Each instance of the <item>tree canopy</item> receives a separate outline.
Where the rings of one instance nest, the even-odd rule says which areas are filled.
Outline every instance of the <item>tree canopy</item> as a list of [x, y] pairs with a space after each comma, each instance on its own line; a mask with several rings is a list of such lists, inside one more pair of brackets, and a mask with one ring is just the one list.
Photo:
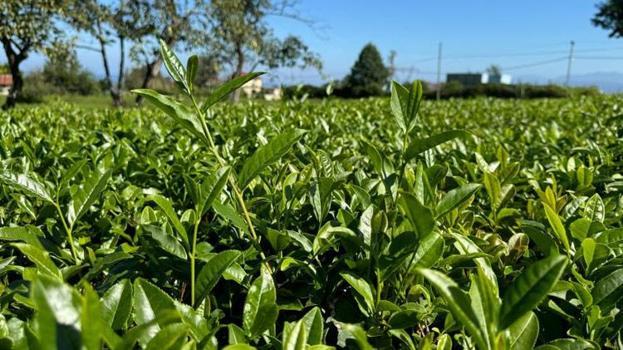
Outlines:
[[596, 26], [609, 31], [609, 36], [611, 37], [618, 38], [623, 37], [623, 0], [608, 0], [598, 4], [597, 6], [598, 10], [592, 19], [592, 23]]
[[384, 64], [380, 53], [376, 46], [370, 43], [363, 48], [345, 80], [345, 86], [353, 97], [365, 97], [382, 95], [385, 91], [390, 73], [388, 69]]
[[64, 0], [2, 0], [0, 4], [0, 39], [8, 62], [8, 66], [13, 79], [13, 83], [3, 108], [13, 107], [19, 98], [23, 85], [23, 78], [20, 65], [33, 52], [38, 51], [52, 54], [58, 49], [64, 48], [63, 33], [58, 26], [59, 18], [69, 2]]

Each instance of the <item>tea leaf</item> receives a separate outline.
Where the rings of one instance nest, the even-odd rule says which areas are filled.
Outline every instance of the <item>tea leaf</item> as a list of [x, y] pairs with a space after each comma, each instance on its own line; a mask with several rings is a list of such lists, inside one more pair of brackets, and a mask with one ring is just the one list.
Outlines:
[[504, 295], [500, 312], [500, 328], [506, 328], [510, 326], [528, 312], [536, 307], [545, 297], [560, 278], [566, 267], [568, 261], [566, 257], [558, 255], [554, 255], [534, 263], [526, 268], [506, 291]]

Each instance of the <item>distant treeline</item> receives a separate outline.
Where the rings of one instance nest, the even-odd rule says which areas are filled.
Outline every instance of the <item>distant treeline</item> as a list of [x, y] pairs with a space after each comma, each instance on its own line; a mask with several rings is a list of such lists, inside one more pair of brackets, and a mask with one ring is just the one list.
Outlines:
[[[440, 99], [459, 98], [492, 97], [499, 98], [517, 98], [524, 99], [547, 98], [562, 98], [574, 96], [592, 96], [601, 94], [601, 91], [596, 87], [568, 87], [552, 84], [543, 85], [529, 84], [485, 84], [467, 87], [455, 82], [441, 85]], [[299, 98], [306, 96], [309, 98], [325, 98], [329, 96], [327, 93], [327, 84], [321, 86], [307, 85], [287, 86], [284, 90], [284, 98], [288, 99]], [[332, 90], [331, 96], [342, 98], [359, 98], [351, 90], [348, 86], [335, 86]], [[429, 100], [436, 99], [437, 91], [430, 89], [426, 83], [423, 83], [424, 93], [425, 98]], [[375, 96], [389, 96], [389, 92], [383, 92]]]

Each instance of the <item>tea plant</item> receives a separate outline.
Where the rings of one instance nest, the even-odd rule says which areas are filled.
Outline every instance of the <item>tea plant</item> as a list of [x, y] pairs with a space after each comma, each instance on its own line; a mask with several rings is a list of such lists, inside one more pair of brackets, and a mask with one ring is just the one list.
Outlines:
[[0, 345], [8, 349], [67, 349], [253, 349], [403, 348], [408, 349], [582, 349], [621, 348], [623, 281], [623, 193], [620, 98], [612, 96], [563, 100], [509, 101], [486, 99], [424, 103], [420, 82], [406, 86], [393, 82], [391, 98], [356, 101], [293, 101], [270, 104], [216, 104], [261, 73], [250, 74], [225, 83], [206, 97], [197, 94], [193, 82], [199, 60], [192, 55], [185, 65], [162, 43], [161, 56], [181, 95], [172, 97], [153, 90], [135, 90], [156, 108], [125, 110], [84, 110], [68, 105], [29, 107], [0, 114]]

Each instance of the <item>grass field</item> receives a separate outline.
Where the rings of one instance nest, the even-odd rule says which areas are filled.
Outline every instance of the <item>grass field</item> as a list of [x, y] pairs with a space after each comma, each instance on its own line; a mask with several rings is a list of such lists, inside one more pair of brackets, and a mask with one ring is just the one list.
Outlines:
[[621, 98], [615, 96], [533, 101], [483, 99], [425, 102], [418, 108], [407, 91], [390, 99], [224, 104], [209, 108], [205, 126], [182, 106], [167, 115], [155, 108], [109, 109], [105, 97], [59, 100], [0, 113], [0, 301], [0, 343], [23, 349], [53, 339], [59, 348], [81, 348], [77, 343], [110, 348], [229, 348], [324, 349], [329, 346], [363, 348], [448, 349], [454, 348], [505, 349], [581, 349], [618, 348], [622, 324], [623, 262], [623, 158]]

